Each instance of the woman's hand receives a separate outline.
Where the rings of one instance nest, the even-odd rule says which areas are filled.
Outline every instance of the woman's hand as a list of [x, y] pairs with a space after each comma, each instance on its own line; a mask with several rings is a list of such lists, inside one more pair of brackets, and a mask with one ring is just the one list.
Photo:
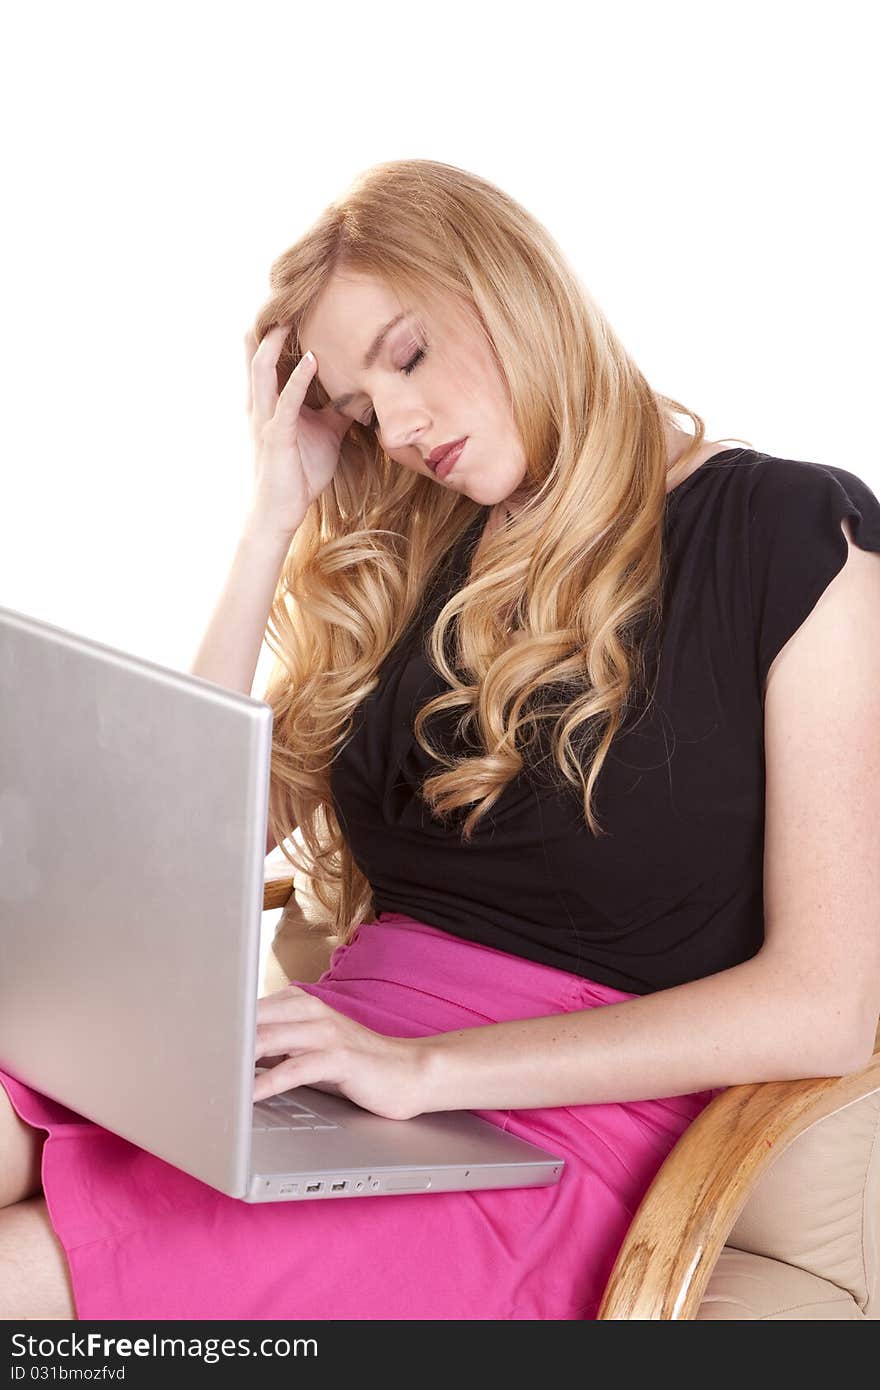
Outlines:
[[255, 1078], [254, 1101], [262, 1100], [302, 1084], [348, 1098], [361, 1107], [386, 1118], [407, 1119], [423, 1112], [419, 1102], [423, 1055], [418, 1039], [390, 1037], [374, 1032], [345, 1016], [297, 985], [290, 985], [257, 1001], [256, 1060], [272, 1067]]
[[255, 452], [254, 483], [251, 512], [262, 528], [290, 536], [296, 531], [312, 502], [330, 482], [338, 465], [342, 441], [353, 421], [328, 406], [316, 411], [303, 403], [317, 367], [316, 359], [304, 356], [293, 369], [282, 391], [278, 391], [276, 367], [282, 348], [291, 331], [291, 324], [280, 324], [269, 330], [258, 345], [252, 329], [245, 336], [248, 383], [246, 404]]

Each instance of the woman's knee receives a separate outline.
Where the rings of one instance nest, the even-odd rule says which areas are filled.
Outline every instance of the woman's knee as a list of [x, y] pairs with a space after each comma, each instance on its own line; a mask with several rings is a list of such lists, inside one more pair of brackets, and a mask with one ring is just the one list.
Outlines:
[[0, 1208], [9, 1206], [42, 1192], [41, 1171], [43, 1145], [47, 1136], [45, 1130], [31, 1126], [17, 1114], [4, 1087], [0, 1085]]
[[52, 1225], [44, 1199], [40, 1197], [17, 1203], [0, 1213], [0, 1267], [6, 1277], [0, 1281], [0, 1320], [76, 1320], [74, 1293], [66, 1253]]

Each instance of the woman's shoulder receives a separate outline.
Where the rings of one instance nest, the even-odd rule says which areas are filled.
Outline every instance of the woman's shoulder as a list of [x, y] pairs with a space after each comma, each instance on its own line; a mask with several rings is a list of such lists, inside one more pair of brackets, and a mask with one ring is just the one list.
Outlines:
[[774, 504], [789, 501], [796, 505], [799, 500], [821, 504], [822, 498], [831, 503], [837, 503], [844, 499], [857, 503], [871, 512], [877, 505], [877, 499], [870, 486], [857, 472], [824, 461], [808, 460], [751, 451], [754, 464], [750, 479], [750, 493], [754, 500], [771, 510]]
[[805, 507], [821, 507], [824, 502], [833, 508], [843, 502], [856, 503], [871, 513], [877, 505], [877, 499], [870, 487], [858, 473], [828, 463], [772, 454], [749, 447], [717, 449], [694, 466], [682, 482], [669, 492], [669, 504], [673, 505], [688, 496], [696, 506], [709, 503], [713, 497], [734, 493], [741, 497], [747, 509], [750, 521], [764, 515], [773, 520], [778, 508], [787, 506], [797, 511]]
[[727, 520], [715, 535], [732, 537], [727, 549], [736, 563], [736, 574], [746, 573], [749, 606], [755, 633], [762, 690], [774, 658], [812, 610], [821, 595], [846, 562], [849, 547], [842, 523], [849, 522], [854, 540], [861, 550], [880, 552], [880, 502], [869, 484], [856, 472], [823, 462], [785, 457], [752, 451], [746, 463], [742, 493], [730, 508], [719, 508]]

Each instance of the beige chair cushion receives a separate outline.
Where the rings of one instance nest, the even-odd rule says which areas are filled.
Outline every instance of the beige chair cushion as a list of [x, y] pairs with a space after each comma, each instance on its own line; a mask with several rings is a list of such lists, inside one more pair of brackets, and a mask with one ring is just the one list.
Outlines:
[[864, 1320], [866, 1316], [850, 1295], [835, 1285], [791, 1265], [728, 1247], [724, 1250], [715, 1268], [697, 1314], [697, 1320]]
[[736, 1222], [705, 1294], [698, 1318], [880, 1318], [880, 1092], [876, 1092], [815, 1123], [796, 1140], [765, 1173]]

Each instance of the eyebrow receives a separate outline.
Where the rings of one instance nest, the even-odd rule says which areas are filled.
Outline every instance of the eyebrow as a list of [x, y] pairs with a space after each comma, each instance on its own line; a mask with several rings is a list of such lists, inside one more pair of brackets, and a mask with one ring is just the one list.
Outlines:
[[[405, 310], [397, 315], [380, 329], [365, 355], [362, 366], [362, 370], [368, 370], [374, 363], [389, 332], [407, 316]], [[339, 410], [353, 400], [358, 393], [346, 393], [328, 402], [328, 408]]]

